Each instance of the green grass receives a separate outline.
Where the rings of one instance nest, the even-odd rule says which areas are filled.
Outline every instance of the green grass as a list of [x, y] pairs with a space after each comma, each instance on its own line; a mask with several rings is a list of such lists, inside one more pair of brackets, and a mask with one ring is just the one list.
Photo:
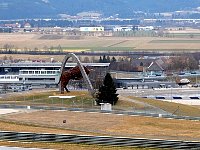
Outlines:
[[[133, 97], [129, 97], [139, 101], [144, 102], [151, 105], [161, 108], [161, 109], [170, 113], [174, 113], [175, 115], [182, 116], [187, 116], [200, 117], [200, 109], [196, 107], [182, 104], [170, 102], [163, 101], [159, 100], [148, 99]], [[175, 111], [178, 109], [178, 110], [176, 113]]]
[[[75, 95], [76, 97], [69, 99], [53, 98], [49, 98], [49, 96], [61, 95], [58, 93], [60, 92], [45, 92], [41, 93], [23, 94], [23, 95], [18, 93], [14, 96], [11, 96], [5, 99], [0, 99], [0, 103], [3, 104], [10, 104], [25, 105], [44, 106], [57, 106], [68, 107], [87, 108], [93, 108], [97, 107], [98, 108], [100, 106], [94, 106], [94, 103], [95, 99], [91, 97], [87, 91], [80, 91], [74, 92], [76, 91], [72, 91], [69, 93], [65, 93], [65, 95]], [[133, 108], [138, 109], [142, 109], [145, 107], [144, 106], [131, 102], [124, 100], [119, 99], [119, 100], [115, 106], [113, 106], [113, 109], [118, 110], [132, 110]]]
[[153, 40], [148, 43], [200, 43], [200, 40]]
[[41, 93], [23, 94], [24, 95], [20, 94], [13, 96], [8, 97], [10, 98], [2, 99], [0, 101], [0, 103], [5, 103], [23, 105], [45, 105], [56, 106], [75, 107], [92, 107], [94, 104], [94, 99], [86, 92], [73, 92], [73, 91], [64, 95], [76, 95], [76, 97], [74, 98], [69, 99], [53, 98], [49, 98], [49, 96], [57, 95], [61, 95], [57, 92], [45, 92]]
[[189, 38], [187, 37], [192, 38], [200, 37], [200, 33], [169, 33], [168, 36], [171, 37], [182, 37]]
[[[0, 99], [0, 103], [3, 104], [9, 104], [26, 105], [30, 105], [51, 106], [56, 106], [69, 107], [86, 108], [90, 108], [97, 107], [99, 106], [94, 106], [94, 98], [93, 98], [85, 91], [73, 91], [69, 93], [64, 94], [67, 95], [76, 95], [76, 97], [75, 98], [67, 99], [53, 98], [49, 98], [49, 96], [56, 95], [60, 95], [59, 92], [55, 92], [50, 92], [36, 93], [22, 94], [24, 95], [20, 94], [13, 96], [8, 97], [10, 98], [4, 99]], [[185, 116], [189, 116], [200, 117], [200, 108], [192, 106], [175, 103], [162, 101], [158, 100], [139, 98], [137, 97], [128, 97], [157, 107], [158, 107], [169, 113], [174, 113], [179, 107], [179, 110], [174, 114], [176, 115]], [[125, 100], [119, 100], [117, 104], [113, 107], [113, 109], [124, 110], [132, 110], [133, 108], [144, 109], [146, 108], [144, 107]]]

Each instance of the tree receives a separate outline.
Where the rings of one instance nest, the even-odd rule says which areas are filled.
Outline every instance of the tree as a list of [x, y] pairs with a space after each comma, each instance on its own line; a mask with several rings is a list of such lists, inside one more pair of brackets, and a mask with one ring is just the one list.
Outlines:
[[83, 63], [84, 62], [85, 63], [89, 63], [90, 62], [89, 57], [84, 57]]
[[63, 50], [60, 44], [59, 44], [57, 48], [58, 48], [58, 52], [61, 53], [63, 52]]
[[94, 63], [96, 62], [95, 56], [92, 56], [91, 58], [91, 62]]
[[13, 61], [13, 57], [11, 56], [9, 56], [9, 59], [12, 63]]
[[101, 56], [100, 55], [99, 62], [100, 63], [104, 62], [103, 61]]
[[118, 99], [118, 94], [116, 94], [116, 90], [117, 92], [115, 85], [111, 76], [110, 73], [107, 73], [104, 79], [103, 84], [99, 89], [99, 90], [97, 94], [97, 101], [96, 99], [97, 104], [104, 103], [109, 103], [113, 105], [115, 105], [117, 103]]
[[111, 62], [110, 61], [110, 57], [108, 55], [107, 57], [107, 63]]
[[111, 62], [116, 62], [116, 58], [113, 56], [111, 60]]
[[191, 55], [185, 56], [187, 55], [183, 55], [181, 56], [173, 57], [171, 58], [171, 62], [168, 66], [167, 69], [170, 70], [179, 71], [190, 70], [194, 70], [198, 69], [199, 65], [198, 67], [198, 62], [192, 55], [190, 56]]
[[4, 62], [5, 61], [9, 58], [5, 55], [3, 57]]
[[102, 63], [103, 61], [103, 63], [107, 63], [107, 60], [105, 55], [103, 55]]

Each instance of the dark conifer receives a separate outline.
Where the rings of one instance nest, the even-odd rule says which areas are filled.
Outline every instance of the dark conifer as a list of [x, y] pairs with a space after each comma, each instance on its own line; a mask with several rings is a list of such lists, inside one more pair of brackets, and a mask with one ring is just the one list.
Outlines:
[[118, 99], [118, 94], [116, 94], [117, 91], [115, 85], [111, 76], [110, 73], [107, 73], [104, 79], [103, 85], [99, 88], [99, 92], [97, 94], [97, 100], [96, 100], [98, 104], [103, 103], [109, 103], [113, 105], [115, 105], [117, 103]]

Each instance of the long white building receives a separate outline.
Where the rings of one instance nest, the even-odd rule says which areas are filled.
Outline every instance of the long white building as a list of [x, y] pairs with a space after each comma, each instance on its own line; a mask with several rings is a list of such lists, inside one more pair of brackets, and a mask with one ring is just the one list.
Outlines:
[[[60, 78], [60, 71], [61, 63], [41, 63], [36, 62], [34, 63], [17, 63], [1, 64], [0, 69], [0, 85], [4, 85], [6, 84], [11, 85], [15, 85], [19, 86], [23, 85], [42, 86], [48, 87], [53, 86], [57, 86]], [[108, 68], [110, 63], [83, 63], [84, 66], [87, 66], [93, 68], [104, 68], [104, 69]], [[78, 64], [74, 63], [67, 63], [65, 67], [67, 69], [74, 67]]]

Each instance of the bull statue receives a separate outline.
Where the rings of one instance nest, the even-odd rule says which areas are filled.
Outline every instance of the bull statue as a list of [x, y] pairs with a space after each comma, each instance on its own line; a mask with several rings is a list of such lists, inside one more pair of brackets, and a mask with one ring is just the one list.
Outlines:
[[[64, 88], [67, 92], [71, 92], [67, 89], [67, 84], [68, 84], [70, 80], [79, 80], [83, 78], [83, 77], [79, 68], [79, 66], [75, 66], [77, 67], [74, 67], [68, 70], [64, 71], [61, 75], [59, 83], [61, 84], [60, 86], [61, 90], [61, 94], [64, 94]], [[90, 71], [87, 67], [83, 66], [84, 69], [87, 75], [91, 72]]]

